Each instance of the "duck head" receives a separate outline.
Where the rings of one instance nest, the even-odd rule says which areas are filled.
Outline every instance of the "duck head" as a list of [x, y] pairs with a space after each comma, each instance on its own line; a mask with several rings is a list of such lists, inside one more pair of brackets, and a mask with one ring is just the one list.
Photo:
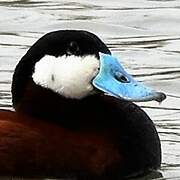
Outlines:
[[16, 68], [13, 79], [12, 91], [13, 93], [13, 102], [14, 106], [22, 98], [24, 89], [25, 89], [29, 80], [33, 81], [36, 85], [54, 92], [63, 97], [71, 99], [81, 99], [93, 94], [101, 92], [104, 94], [131, 101], [144, 101], [155, 100], [160, 102], [165, 99], [166, 95], [149, 88], [138, 82], [130, 75], [126, 72], [117, 58], [111, 55], [111, 53], [104, 43], [95, 35], [85, 31], [66, 30], [64, 31], [59, 31], [50, 33], [44, 36], [33, 45], [19, 63]]

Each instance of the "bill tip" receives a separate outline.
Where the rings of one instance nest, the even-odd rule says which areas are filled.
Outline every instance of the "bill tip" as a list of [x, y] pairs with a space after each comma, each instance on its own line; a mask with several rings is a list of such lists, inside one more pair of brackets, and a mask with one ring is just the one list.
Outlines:
[[164, 100], [166, 99], [166, 95], [165, 94], [161, 92], [157, 92], [157, 98], [155, 100], [160, 103]]

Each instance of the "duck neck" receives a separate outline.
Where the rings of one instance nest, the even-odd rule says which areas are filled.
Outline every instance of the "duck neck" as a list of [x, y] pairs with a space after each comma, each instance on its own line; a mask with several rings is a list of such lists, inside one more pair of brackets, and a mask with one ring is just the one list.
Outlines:
[[72, 99], [66, 98], [50, 90], [37, 85], [35, 83], [31, 82], [30, 82], [26, 88], [19, 102], [17, 102], [14, 106], [16, 112], [21, 113], [27, 114], [31, 116], [43, 119], [57, 121], [62, 120], [68, 122], [67, 120], [72, 119], [70, 116], [74, 118], [81, 118], [83, 112], [83, 115], [86, 111], [89, 115], [92, 110], [98, 111], [98, 103], [99, 95], [92, 95], [83, 99]]

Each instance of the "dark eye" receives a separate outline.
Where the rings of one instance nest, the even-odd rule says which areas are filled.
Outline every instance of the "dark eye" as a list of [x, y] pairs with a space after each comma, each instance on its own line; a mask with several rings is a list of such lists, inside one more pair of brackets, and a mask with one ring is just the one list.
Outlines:
[[77, 43], [78, 42], [72, 41], [68, 44], [67, 50], [67, 54], [70, 55], [78, 55], [80, 51], [79, 47]]
[[122, 73], [118, 72], [116, 72], [115, 75], [116, 80], [117, 80], [123, 83], [129, 83], [130, 82], [127, 77], [125, 77]]

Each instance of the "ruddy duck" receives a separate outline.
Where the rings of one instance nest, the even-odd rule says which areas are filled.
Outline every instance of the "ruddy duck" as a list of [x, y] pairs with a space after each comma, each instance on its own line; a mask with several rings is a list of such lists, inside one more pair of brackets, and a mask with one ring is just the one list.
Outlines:
[[110, 51], [104, 43], [95, 35], [87, 31], [69, 30], [62, 30], [54, 32], [48, 33], [37, 41], [27, 52], [22, 58], [16, 67], [13, 77], [12, 88], [12, 100], [15, 111], [10, 111], [0, 110], [0, 175], [7, 176], [36, 177], [52, 177], [86, 179], [119, 179], [132, 176], [145, 174], [160, 167], [161, 161], [161, 150], [160, 141], [157, 132], [153, 123], [146, 113], [131, 101], [147, 101], [151, 100], [162, 101], [166, 98], [162, 92], [157, 92], [139, 83], [130, 75], [125, 71], [117, 58], [113, 57]]

